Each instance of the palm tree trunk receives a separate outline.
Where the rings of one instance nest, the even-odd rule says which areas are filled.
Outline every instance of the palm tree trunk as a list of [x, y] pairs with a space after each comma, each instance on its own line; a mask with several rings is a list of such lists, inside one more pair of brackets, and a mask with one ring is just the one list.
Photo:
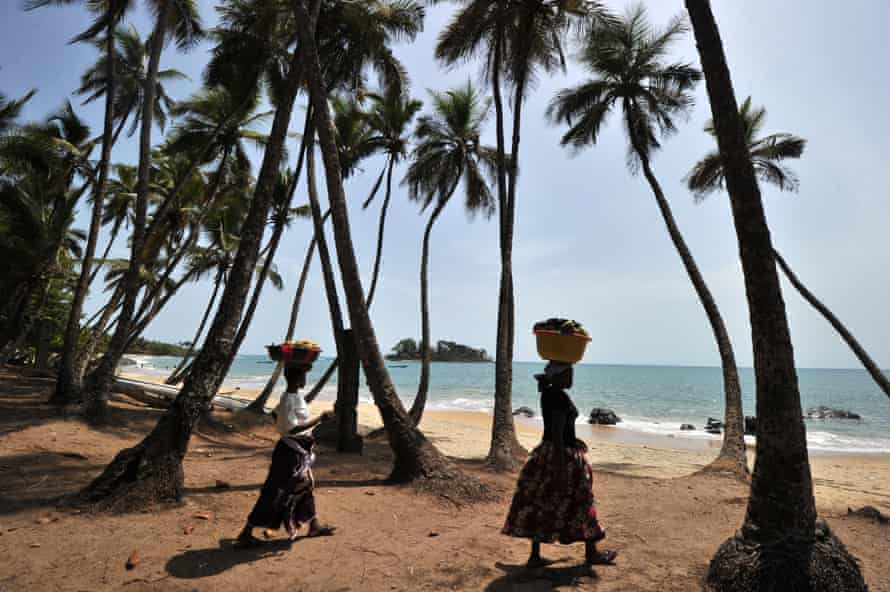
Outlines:
[[[336, 284], [333, 266], [324, 230], [324, 222], [319, 201], [315, 172], [315, 159], [314, 150], [310, 150], [307, 155], [307, 185], [319, 255], [337, 353], [337, 358], [331, 366], [336, 369], [339, 361], [352, 360], [356, 364], [355, 358], [345, 354], [350, 345], [346, 340], [355, 339], [353, 334], [346, 332]], [[357, 399], [358, 381], [337, 380], [337, 394], [335, 409], [338, 415], [338, 427], [343, 425], [342, 417], [344, 412], [348, 412], [349, 402]], [[350, 434], [337, 434], [337, 441], [353, 442], [359, 439], [357, 433]], [[315, 135], [315, 125], [311, 125], [308, 131], [311, 140]], [[316, 386], [319, 392], [324, 383], [320, 381]], [[331, 373], [324, 373], [329, 378]]]
[[829, 589], [825, 582], [832, 581], [831, 590], [867, 590], [858, 565], [826, 526], [817, 527], [815, 503], [792, 344], [768, 226], [757, 181], [738, 112], [738, 106], [718, 29], [708, 0], [686, 0], [704, 73], [737, 236], [748, 300], [754, 355], [758, 428], [756, 458], [745, 522], [739, 534], [723, 544], [712, 560], [706, 581], [715, 590], [755, 590], [769, 582], [782, 582], [783, 590]]
[[815, 295], [807, 289], [778, 252], [774, 250], [774, 255], [781, 270], [792, 285], [808, 303], [820, 313], [831, 325], [847, 344], [877, 384], [886, 395], [890, 396], [890, 381], [878, 366], [843, 323], [837, 318], [827, 306], [817, 299]]
[[[293, 338], [303, 295], [314, 255], [317, 241], [313, 235], [306, 253], [303, 266], [299, 277], [297, 289], [294, 298], [288, 327], [284, 341], [289, 341]], [[273, 372], [259, 396], [247, 406], [245, 410], [256, 413], [265, 413], [265, 407], [279, 381], [283, 367], [280, 361], [275, 366]]]
[[351, 237], [340, 164], [333, 126], [314, 36], [315, 20], [306, 9], [306, 0], [294, 0], [294, 6], [301, 50], [305, 56], [307, 68], [307, 80], [325, 167], [328, 192], [332, 212], [335, 242], [343, 284], [358, 351], [369, 387], [379, 410], [395, 457], [391, 479], [395, 481], [410, 481], [418, 479], [440, 479], [455, 488], [467, 478], [450, 464], [414, 425], [399, 399], [386, 367], [368, 311]]
[[196, 358], [180, 393], [149, 435], [134, 447], [121, 451], [102, 473], [79, 495], [84, 501], [112, 506], [125, 500], [130, 505], [150, 504], [160, 500], [180, 500], [184, 483], [182, 460], [187, 451], [190, 437], [199, 419], [209, 407], [222, 382], [251, 283], [283, 155], [283, 150], [297, 93], [302, 80], [301, 53], [295, 52], [290, 61], [289, 71], [281, 93], [249, 210], [242, 226], [239, 245], [219, 306], [200, 352]]
[[107, 80], [102, 149], [100, 160], [98, 181], [95, 187], [90, 223], [86, 247], [82, 260], [80, 274], [74, 290], [65, 332], [56, 386], [50, 401], [57, 404], [63, 404], [78, 398], [81, 386], [79, 378], [74, 370], [76, 351], [80, 341], [81, 330], [80, 325], [82, 310], [89, 288], [94, 255], [96, 250], [101, 223], [111, 159], [114, 122], [115, 74], [115, 51], [114, 22], [110, 20], [106, 34], [106, 57], [107, 63], [106, 74]]
[[114, 314], [119, 308], [123, 297], [123, 293], [121, 289], [116, 289], [108, 303], [104, 307], [99, 318], [89, 331], [88, 337], [81, 346], [75, 361], [75, 372], [82, 382], [88, 368], [94, 357], [95, 352], [102, 338], [105, 333]]
[[[517, 468], [526, 452], [517, 439], [512, 412], [512, 369], [515, 334], [515, 305], [512, 266], [512, 253], [515, 218], [515, 209], [522, 110], [525, 87], [525, 72], [523, 71], [516, 82], [514, 93], [513, 122], [510, 161], [507, 171], [507, 195], [501, 206], [503, 212], [500, 218], [501, 277], [500, 281], [498, 323], [495, 368], [496, 379], [492, 431], [492, 439], [487, 461], [490, 466], [498, 470], [511, 470]], [[531, 19], [526, 18], [526, 26], [532, 23]], [[498, 50], [503, 53], [503, 40]], [[498, 82], [498, 95], [500, 90]]]
[[171, 385], [175, 385], [180, 383], [182, 379], [182, 372], [192, 357], [214, 306], [221, 285], [223, 280], [224, 271], [221, 267], [217, 272], [210, 300], [203, 314], [195, 335], [188, 348], [185, 354], [180, 361], [169, 377], [165, 380], [165, 384]]
[[721, 361], [725, 403], [723, 443], [718, 458], [705, 468], [714, 471], [727, 471], [743, 477], [749, 476], [744, 435], [744, 415], [742, 405], [742, 393], [733, 348], [721, 314], [715, 300], [702, 275], [679, 229], [669, 204], [658, 181], [653, 172], [648, 157], [633, 142], [635, 150], [640, 158], [644, 174], [652, 190], [672, 241], [682, 261], [688, 276], [704, 309], [716, 341]]
[[106, 419], [107, 403], [115, 370], [124, 352], [138, 295], [142, 286], [140, 272], [143, 261], [150, 175], [151, 171], [151, 138], [160, 59], [165, 39], [170, 6], [170, 2], [165, 0], [159, 8], [152, 40], [144, 93], [144, 104], [140, 136], [140, 150], [134, 220], [132, 232], [130, 266], [123, 279], [123, 302], [117, 326], [108, 348], [97, 367], [88, 378], [86, 415], [92, 420], [101, 422]]
[[385, 225], [387, 212], [391, 197], [392, 181], [393, 170], [395, 162], [393, 157], [390, 157], [388, 162], [386, 176], [386, 194], [381, 209], [378, 226], [378, 232], [375, 257], [371, 281], [367, 299], [367, 306], [370, 308], [377, 287], [382, 260], [383, 244]]
[[446, 198], [437, 204], [426, 226], [423, 238], [420, 281], [421, 293], [421, 308], [422, 326], [421, 349], [421, 370], [418, 390], [409, 412], [411, 418], [416, 426], [420, 423], [428, 396], [430, 378], [431, 352], [430, 318], [429, 309], [429, 287], [428, 272], [430, 239], [433, 226], [457, 188], [460, 178], [459, 174], [457, 180]]
[[[307, 151], [308, 139], [304, 133], [299, 153], [297, 165], [289, 189], [285, 204], [281, 205], [280, 215], [277, 219], [268, 245], [263, 264], [255, 285], [253, 293], [237, 333], [228, 366], [225, 373], [226, 374], [238, 353], [252, 321], [261, 296], [264, 285], [267, 279], [287, 223], [289, 209], [301, 174], [305, 155]], [[309, 126], [311, 116], [308, 109], [304, 125], [305, 132]]]
[[107, 260], [112, 247], [119, 233], [122, 222], [116, 222], [113, 227], [109, 237], [109, 239], [99, 263], [94, 266], [89, 277], [87, 287], [91, 287], [103, 265]]

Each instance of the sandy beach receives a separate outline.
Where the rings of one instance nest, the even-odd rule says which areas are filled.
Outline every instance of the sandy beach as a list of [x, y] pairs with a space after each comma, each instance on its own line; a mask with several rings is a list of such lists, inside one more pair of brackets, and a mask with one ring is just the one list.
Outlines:
[[[218, 410], [196, 430], [184, 462], [186, 486], [184, 503], [133, 514], [92, 514], [57, 506], [57, 500], [88, 484], [121, 449], [133, 445], [153, 428], [161, 412], [121, 395], [113, 396], [110, 425], [96, 430], [45, 405], [53, 380], [20, 376], [0, 370], [0, 557], [0, 591], [11, 592], [22, 590], [249, 591], [494, 591], [594, 590], [603, 592], [699, 590], [713, 551], [741, 525], [749, 486], [735, 479], [694, 473], [716, 453], [708, 448], [673, 448], [655, 440], [628, 442], [608, 428], [578, 430], [591, 447], [598, 509], [608, 531], [607, 546], [620, 552], [617, 566], [588, 568], [582, 564], [582, 546], [545, 546], [544, 554], [556, 562], [544, 570], [525, 570], [528, 542], [499, 534], [517, 475], [490, 473], [477, 461], [486, 453], [491, 419], [485, 413], [429, 411], [421, 424], [427, 436], [462, 468], [496, 491], [496, 500], [463, 507], [414, 489], [385, 483], [392, 458], [385, 440], [367, 441], [363, 455], [342, 455], [322, 446], [315, 469], [318, 509], [323, 519], [339, 527], [335, 537], [286, 542], [282, 532], [263, 532], [268, 542], [256, 551], [237, 550], [231, 546], [264, 481], [276, 435], [269, 419]], [[861, 562], [866, 579], [873, 592], [890, 592], [890, 526], [847, 515], [847, 508], [870, 504], [890, 514], [890, 458], [884, 455], [812, 456], [818, 510]], [[533, 420], [519, 422], [520, 438], [525, 446], [534, 446], [541, 433]], [[363, 432], [380, 425], [374, 406], [361, 405], [360, 420]], [[312, 403], [313, 413], [330, 407], [330, 400]], [[125, 565], [133, 556], [138, 559], [131, 570]]]
[[[603, 426], [579, 424], [576, 434], [589, 445], [588, 458], [595, 469], [622, 475], [648, 478], [671, 479], [691, 475], [713, 460], [719, 451], [720, 442], [716, 440], [673, 438]], [[874, 505], [890, 511], [890, 454], [875, 453], [843, 454], [817, 451], [810, 454], [817, 501], [836, 511], [845, 511], [848, 506]], [[424, 432], [446, 455], [469, 460], [485, 458], [490, 441], [491, 415], [482, 411], [426, 411], [420, 425]], [[526, 448], [531, 449], [539, 442], [543, 427], [537, 420], [516, 416], [519, 439]], [[382, 426], [376, 406], [366, 403], [359, 403], [359, 423], [370, 430]], [[244, 400], [251, 400], [259, 393], [224, 385], [219, 391]], [[311, 405], [313, 413], [332, 408], [332, 401], [320, 400]], [[123, 376], [151, 382], [157, 378], [136, 372], [121, 372]], [[755, 447], [750, 447], [749, 459], [751, 468], [756, 458]]]

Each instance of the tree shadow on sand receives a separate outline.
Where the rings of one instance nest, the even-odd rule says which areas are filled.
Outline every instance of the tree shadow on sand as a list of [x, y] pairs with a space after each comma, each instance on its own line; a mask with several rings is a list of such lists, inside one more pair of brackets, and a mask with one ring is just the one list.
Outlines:
[[177, 579], [198, 579], [217, 575], [237, 566], [280, 556], [291, 549], [293, 544], [287, 538], [265, 542], [249, 549], [236, 547], [234, 539], [222, 539], [218, 548], [200, 549], [191, 549], [172, 557], [165, 566], [166, 572]]
[[592, 582], [597, 580], [598, 576], [591, 566], [585, 564], [563, 565], [556, 565], [570, 560], [566, 558], [555, 561], [547, 567], [530, 569], [523, 564], [505, 564], [499, 561], [494, 565], [504, 572], [503, 576], [496, 578], [485, 587], [485, 592], [542, 592], [554, 590], [566, 586], [577, 586], [585, 581]]

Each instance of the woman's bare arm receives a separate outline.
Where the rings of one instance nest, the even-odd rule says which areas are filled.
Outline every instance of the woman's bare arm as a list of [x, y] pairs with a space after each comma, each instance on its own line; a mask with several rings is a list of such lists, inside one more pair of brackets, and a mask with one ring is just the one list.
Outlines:
[[294, 435], [313, 428], [319, 424], [331, 419], [336, 415], [331, 411], [325, 411], [318, 416], [304, 423], [297, 425], [289, 431], [293, 435]]

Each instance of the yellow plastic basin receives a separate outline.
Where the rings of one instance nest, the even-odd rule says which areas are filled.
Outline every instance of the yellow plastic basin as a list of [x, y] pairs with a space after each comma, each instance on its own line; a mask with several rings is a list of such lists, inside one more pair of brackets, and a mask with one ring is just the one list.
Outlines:
[[577, 333], [569, 334], [564, 334], [557, 331], [539, 330], [534, 332], [536, 337], [538, 354], [542, 359], [573, 364], [578, 362], [583, 358], [587, 345], [592, 340], [589, 336]]

